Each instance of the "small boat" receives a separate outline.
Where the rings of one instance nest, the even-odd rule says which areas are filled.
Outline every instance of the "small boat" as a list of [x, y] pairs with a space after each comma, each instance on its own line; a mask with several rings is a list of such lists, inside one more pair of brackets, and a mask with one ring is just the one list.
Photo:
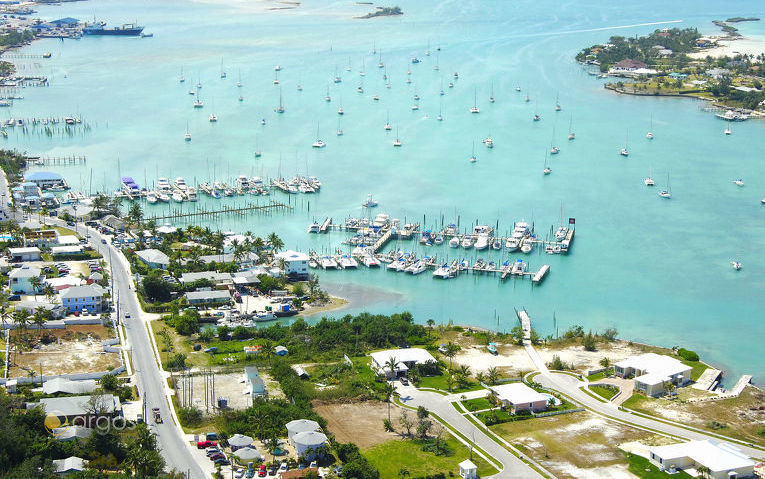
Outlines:
[[469, 249], [473, 247], [474, 243], [474, 237], [470, 235], [465, 235], [462, 239], [461, 244], [460, 242], [461, 247], [465, 249]]
[[337, 113], [337, 114], [342, 116], [343, 114], [344, 116], [344, 112], [342, 106], [338, 108]]
[[569, 129], [568, 140], [574, 140], [575, 138], [575, 134], [572, 129], [573, 116], [571, 116], [570, 121]]
[[437, 235], [434, 239], [433, 241], [435, 245], [439, 245], [443, 244], [444, 241], [443, 236], [439, 235]]
[[218, 117], [213, 113], [209, 115], [209, 122], [216, 122], [218, 121]]
[[358, 263], [355, 259], [348, 255], [342, 255], [339, 260], [339, 266], [343, 269], [355, 269], [358, 267]]
[[396, 147], [401, 147], [402, 145], [402, 143], [398, 135], [398, 127], [397, 130], [397, 135], [394, 141], [393, 142], [393, 146]]
[[473, 163], [477, 162], [477, 159], [475, 155], [475, 150], [474, 143], [473, 141], [473, 145], [471, 157], [469, 159], [470, 162]]
[[361, 260], [364, 265], [369, 268], [379, 267], [380, 266], [380, 262], [374, 255], [370, 254], [365, 254], [367, 255], [362, 256]]
[[366, 201], [361, 205], [366, 208], [370, 208], [378, 206], [378, 202], [377, 201], [373, 199], [371, 192], [367, 197]]
[[651, 117], [649, 129], [646, 135], [646, 138], [650, 140], [653, 139], [654, 139], [654, 135], [652, 132], [652, 115]]
[[491, 149], [494, 147], [494, 143], [492, 138], [489, 134], [489, 136], [483, 140], [483, 142], [487, 148]]
[[476, 114], [480, 113], [480, 109], [477, 106], [477, 88], [474, 92], [474, 104], [470, 109], [470, 113], [472, 114]]
[[190, 133], [188, 129], [188, 122], [187, 125], [186, 131], [184, 136], [184, 140], [188, 142], [191, 141], [191, 137]]
[[167, 194], [162, 192], [158, 192], [157, 195], [157, 199], [161, 202], [169, 202], [170, 200], [170, 196]]
[[405, 272], [413, 275], [417, 275], [427, 270], [427, 263], [425, 259], [417, 260], [405, 269]]
[[666, 199], [670, 199], [672, 197], [670, 185], [669, 187], [669, 173], [667, 176], [667, 188], [663, 190], [660, 190], [658, 193], [659, 196]]
[[493, 86], [493, 82], [491, 86], [491, 91], [490, 95], [489, 100], [490, 103], [494, 103], [495, 101]]
[[730, 127], [726, 127], [725, 131], [724, 129], [724, 134], [727, 135], [731, 135], [732, 133], [732, 131]]
[[733, 181], [734, 184], [740, 187], [742, 187], [744, 186], [744, 182], [743, 179], [740, 178]]
[[453, 276], [452, 271], [448, 264], [444, 264], [436, 269], [433, 273], [434, 278], [448, 279]]
[[460, 246], [460, 241], [459, 237], [455, 236], [449, 240], [449, 247], [454, 248], [456, 248]]
[[146, 199], [148, 203], [153, 204], [157, 203], [158, 199], [157, 198], [157, 194], [153, 191], [148, 191], [146, 195]]
[[532, 120], [536, 122], [541, 120], [541, 116], [537, 114], [534, 114], [533, 118], [534, 119]]
[[183, 202], [184, 199], [182, 193], [179, 191], [175, 191], [172, 195], [172, 200], [179, 203]]
[[242, 95], [239, 95], [238, 97], [238, 101], [242, 102], [244, 99]]
[[656, 184], [651, 176], [649, 176], [644, 179], [644, 185], [647, 186], [653, 186]]
[[312, 147], [315, 148], [323, 148], [327, 145], [320, 139], [319, 134], [319, 126], [317, 123], [317, 137], [316, 141], [312, 143]]
[[547, 175], [551, 174], [552, 169], [551, 168], [548, 164], [547, 159], [547, 154], [545, 154], [545, 159], [544, 164], [543, 175]]
[[285, 107], [284, 109], [282, 98], [282, 93], [280, 88], [279, 103], [279, 105], [275, 110], [277, 113], [282, 114], [285, 112]]
[[519, 92], [521, 91], [521, 87], [520, 86], [516, 86], [515, 89], [515, 91]]
[[737, 271], [742, 269], [742, 265], [741, 262], [737, 261], [731, 261], [731, 266], [732, 264], [733, 269]]
[[412, 110], [414, 111], [419, 110], [419, 105], [415, 104], [414, 103], [411, 107], [411, 111]]
[[490, 342], [487, 348], [490, 353], [494, 355], [496, 355], [498, 354], [497, 349], [495, 343], [491, 342]]

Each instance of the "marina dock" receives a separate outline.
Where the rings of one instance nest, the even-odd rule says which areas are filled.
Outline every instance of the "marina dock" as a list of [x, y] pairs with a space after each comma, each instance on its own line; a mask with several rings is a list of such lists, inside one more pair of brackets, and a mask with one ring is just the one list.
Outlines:
[[292, 210], [291, 206], [272, 200], [266, 204], [260, 205], [251, 203], [241, 207], [230, 207], [224, 206], [219, 209], [209, 210], [202, 208], [189, 212], [184, 212], [180, 210], [175, 210], [169, 214], [163, 215], [147, 216], [145, 220], [152, 220], [156, 222], [176, 220], [203, 217], [213, 217], [221, 215], [231, 215], [244, 216], [249, 213], [260, 212], [268, 212], [274, 210]]
[[524, 340], [531, 340], [531, 322], [530, 317], [525, 309], [519, 310], [521, 311], [516, 310], [516, 314], [520, 323], [522, 329], [524, 333]]

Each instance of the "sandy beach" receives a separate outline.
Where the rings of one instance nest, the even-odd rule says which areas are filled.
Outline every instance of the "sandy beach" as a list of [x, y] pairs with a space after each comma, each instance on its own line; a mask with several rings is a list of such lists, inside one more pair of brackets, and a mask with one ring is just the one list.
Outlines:
[[716, 58], [726, 56], [732, 57], [739, 54], [751, 54], [755, 56], [765, 53], [765, 38], [741, 37], [737, 38], [719, 37], [717, 47], [690, 54], [688, 56], [692, 58], [702, 59], [711, 56]]

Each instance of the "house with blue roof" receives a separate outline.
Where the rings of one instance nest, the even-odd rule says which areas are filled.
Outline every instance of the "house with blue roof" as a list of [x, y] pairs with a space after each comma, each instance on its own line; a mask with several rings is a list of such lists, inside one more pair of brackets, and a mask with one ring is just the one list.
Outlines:
[[68, 186], [61, 174], [50, 172], [38, 171], [26, 174], [24, 177], [25, 182], [35, 183], [40, 189], [44, 190], [52, 188], [67, 188]]

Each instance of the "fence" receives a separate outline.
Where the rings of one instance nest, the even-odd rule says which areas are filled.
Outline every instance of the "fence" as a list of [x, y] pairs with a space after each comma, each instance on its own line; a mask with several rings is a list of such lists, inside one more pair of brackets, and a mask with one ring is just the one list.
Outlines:
[[532, 414], [535, 418], [553, 416], [563, 414], [578, 412], [585, 411], [585, 408], [573, 408], [575, 409], [570, 409], [558, 411], [552, 411], [548, 412], [536, 413], [532, 412]]

